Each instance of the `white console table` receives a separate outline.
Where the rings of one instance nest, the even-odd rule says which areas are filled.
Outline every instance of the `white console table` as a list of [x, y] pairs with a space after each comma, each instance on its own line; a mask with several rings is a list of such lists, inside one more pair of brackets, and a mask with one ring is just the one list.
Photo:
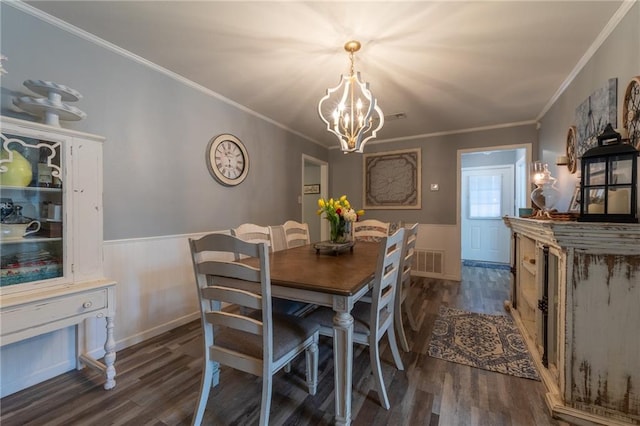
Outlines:
[[[84, 364], [104, 373], [106, 380], [104, 386], [107, 390], [116, 387], [114, 363], [116, 356], [113, 332], [115, 312], [115, 282], [102, 280], [50, 287], [37, 291], [4, 295], [0, 297], [0, 347], [29, 338], [71, 326], [77, 326], [76, 341], [76, 366], [79, 370]], [[106, 323], [106, 334], [104, 363], [98, 361], [86, 354], [84, 321], [90, 318], [104, 318]]]

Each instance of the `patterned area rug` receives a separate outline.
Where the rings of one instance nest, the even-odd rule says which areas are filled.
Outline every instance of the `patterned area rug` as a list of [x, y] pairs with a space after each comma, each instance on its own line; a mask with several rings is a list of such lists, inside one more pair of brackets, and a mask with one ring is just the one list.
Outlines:
[[536, 380], [540, 378], [522, 337], [511, 317], [502, 315], [493, 315], [474, 313], [447, 307], [441, 305], [438, 318], [435, 322], [429, 347], [429, 355], [433, 357], [495, 372]]

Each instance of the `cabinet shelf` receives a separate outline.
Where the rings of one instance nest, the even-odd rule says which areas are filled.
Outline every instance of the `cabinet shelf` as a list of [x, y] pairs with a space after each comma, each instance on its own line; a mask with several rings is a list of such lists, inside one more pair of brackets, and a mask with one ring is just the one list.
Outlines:
[[2, 191], [15, 191], [38, 192], [62, 192], [62, 187], [34, 187], [30, 186], [26, 187], [14, 186], [9, 186], [1, 185]]
[[0, 244], [19, 244], [32, 243], [49, 242], [60, 241], [63, 239], [60, 237], [54, 237], [50, 238], [46, 237], [25, 237], [27, 238], [16, 239], [0, 240]]

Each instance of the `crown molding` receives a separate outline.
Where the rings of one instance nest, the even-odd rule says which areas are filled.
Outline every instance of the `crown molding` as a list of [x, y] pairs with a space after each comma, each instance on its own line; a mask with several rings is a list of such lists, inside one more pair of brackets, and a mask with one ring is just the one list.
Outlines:
[[7, 4], [40, 20], [101, 47], [148, 67], [200, 92], [217, 99], [248, 114], [252, 115], [264, 121], [322, 147], [326, 149], [327, 147], [318, 141], [288, 127], [270, 118], [248, 108], [222, 95], [169, 70], [94, 35], [67, 22], [46, 13], [36, 8], [25, 3], [21, 0], [3, 0], [3, 3]]
[[602, 45], [607, 38], [613, 31], [638, 0], [624, 0], [622, 4], [608, 22], [595, 40], [587, 50], [570, 73], [544, 107], [535, 120], [540, 120], [550, 109], [573, 81], [588, 62]]

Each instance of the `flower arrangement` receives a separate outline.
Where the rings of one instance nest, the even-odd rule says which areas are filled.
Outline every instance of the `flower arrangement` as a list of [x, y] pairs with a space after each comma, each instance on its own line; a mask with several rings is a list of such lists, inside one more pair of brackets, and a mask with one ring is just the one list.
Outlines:
[[364, 210], [354, 210], [351, 206], [345, 194], [339, 198], [334, 200], [333, 198], [326, 200], [321, 197], [318, 201], [318, 208], [317, 215], [325, 214], [325, 218], [330, 222], [331, 228], [331, 242], [343, 242], [347, 241], [349, 236], [351, 223], [357, 221], [360, 216], [364, 215]]

